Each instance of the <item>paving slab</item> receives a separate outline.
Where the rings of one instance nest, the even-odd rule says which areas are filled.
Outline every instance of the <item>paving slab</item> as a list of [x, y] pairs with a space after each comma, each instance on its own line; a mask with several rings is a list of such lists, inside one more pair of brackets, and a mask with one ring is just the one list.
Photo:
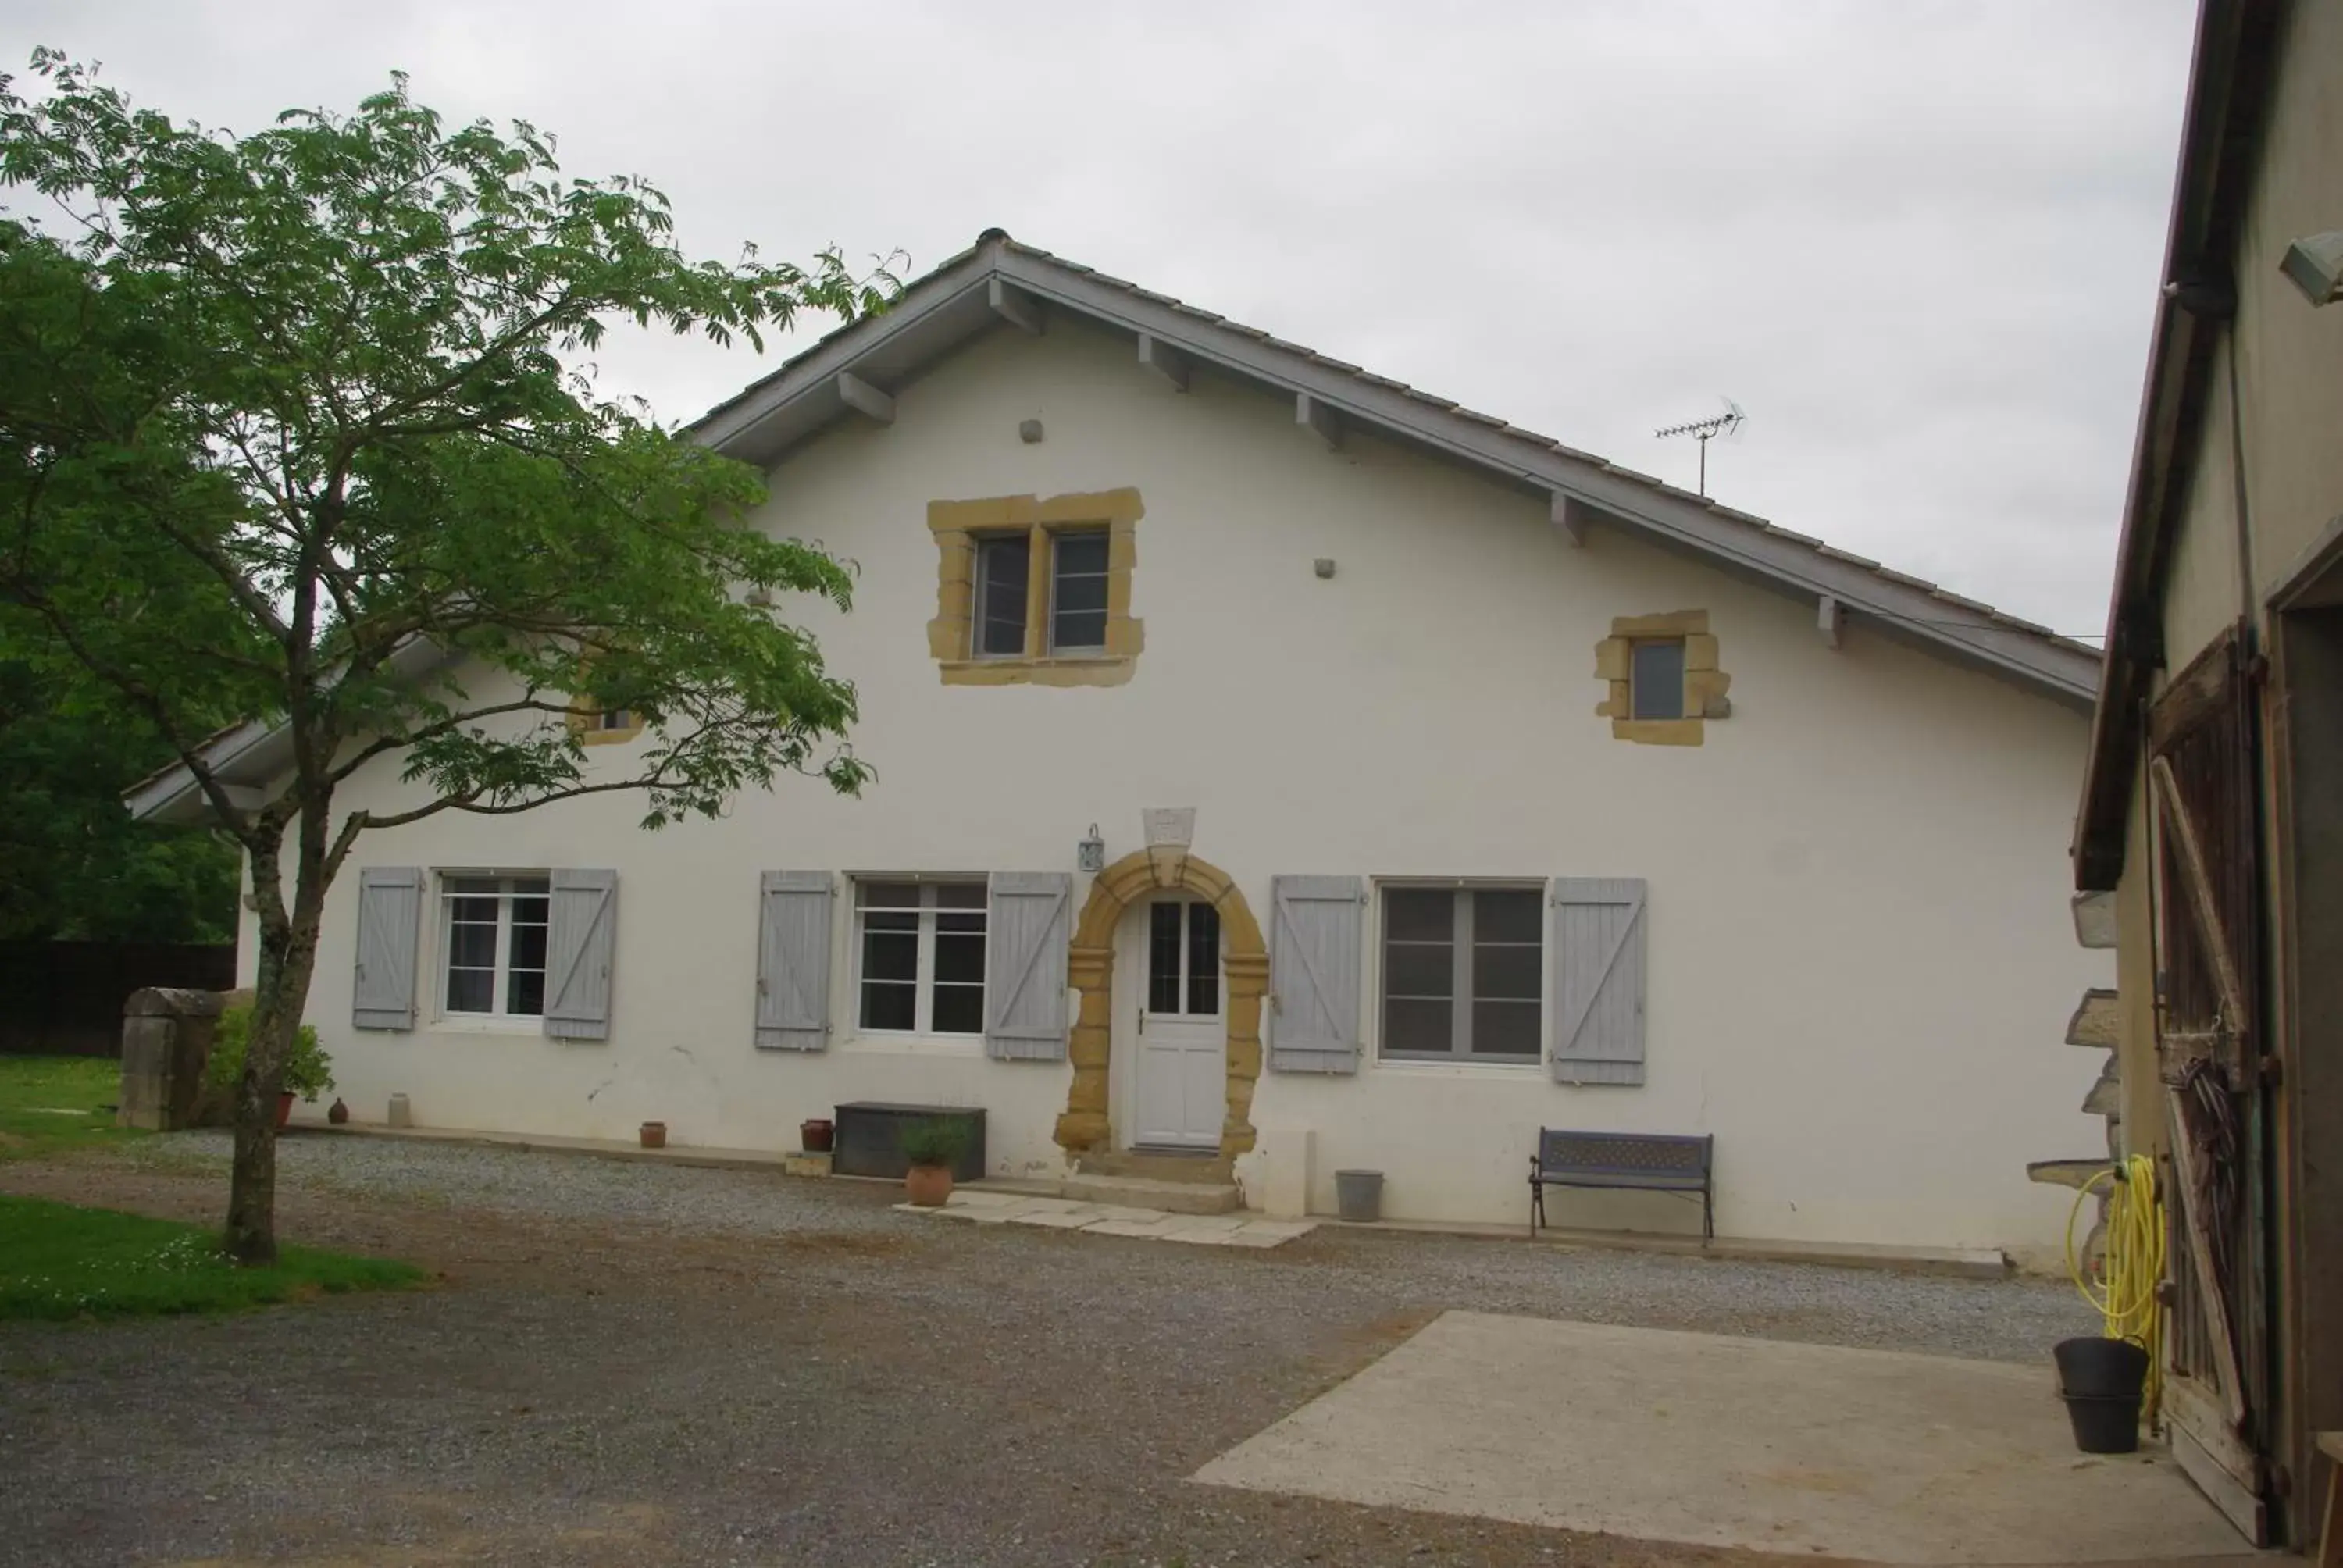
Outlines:
[[1087, 1201], [1057, 1199], [1024, 1193], [954, 1189], [942, 1207], [921, 1207], [901, 1202], [893, 1206], [899, 1211], [966, 1221], [980, 1224], [1015, 1224], [1197, 1245], [1225, 1245], [1261, 1249], [1277, 1246], [1315, 1228], [1312, 1221], [1267, 1221], [1242, 1212], [1224, 1214], [1174, 1212]]
[[2238, 1553], [2242, 1541], [2161, 1452], [2095, 1457], [2077, 1453], [2046, 1361], [2038, 1366], [1451, 1311], [1358, 1375], [1204, 1466], [1192, 1479], [1215, 1484], [1701, 1545], [1903, 1563], [2014, 1564], [2158, 1561]]

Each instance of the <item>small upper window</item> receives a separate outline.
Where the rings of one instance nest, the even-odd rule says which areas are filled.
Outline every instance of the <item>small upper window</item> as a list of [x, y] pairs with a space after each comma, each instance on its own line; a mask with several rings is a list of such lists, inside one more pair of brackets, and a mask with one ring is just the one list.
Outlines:
[[1630, 688], [1631, 717], [1638, 720], [1674, 720], [1684, 718], [1685, 644], [1681, 638], [1637, 640], [1633, 644]]
[[1109, 535], [1103, 530], [1059, 533], [1051, 536], [1052, 558], [1050, 650], [1053, 652], [1103, 649], [1108, 613]]
[[544, 1011], [548, 915], [548, 879], [543, 876], [509, 878], [452, 876], [442, 879], [443, 1010], [445, 1013], [539, 1017]]
[[595, 728], [605, 731], [630, 729], [634, 725], [634, 719], [630, 710], [622, 708], [600, 709]]
[[1029, 592], [1030, 538], [1022, 534], [982, 538], [977, 542], [974, 653], [980, 657], [1018, 657], [1025, 652]]

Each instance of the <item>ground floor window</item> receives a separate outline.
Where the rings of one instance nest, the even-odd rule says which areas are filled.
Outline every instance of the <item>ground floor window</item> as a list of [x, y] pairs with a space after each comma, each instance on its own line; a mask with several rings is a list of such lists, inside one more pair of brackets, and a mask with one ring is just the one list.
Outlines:
[[856, 889], [858, 1026], [863, 1031], [978, 1035], [983, 1032], [988, 887], [981, 881], [857, 880]]
[[1382, 1055], [1403, 1059], [1535, 1061], [1540, 1054], [1544, 907], [1543, 889], [1533, 887], [1435, 888], [1389, 886], [1383, 890]]
[[544, 875], [498, 877], [452, 875], [442, 878], [443, 1008], [447, 1014], [541, 1016], [544, 1010], [548, 910], [548, 879]]

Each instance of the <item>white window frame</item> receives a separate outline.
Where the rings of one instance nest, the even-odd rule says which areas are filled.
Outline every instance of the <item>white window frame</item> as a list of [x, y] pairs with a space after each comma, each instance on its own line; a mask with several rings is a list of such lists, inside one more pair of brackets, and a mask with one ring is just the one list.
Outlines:
[[[940, 912], [980, 917], [989, 962], [991, 940], [990, 898], [970, 907], [939, 910], [937, 889], [947, 886], [970, 887], [984, 892], [989, 885], [985, 879], [963, 876], [921, 876], [871, 873], [850, 877], [850, 995], [854, 1034], [874, 1038], [906, 1039], [925, 1037], [973, 1041], [983, 1039], [983, 982], [942, 982], [958, 988], [976, 990], [979, 995], [978, 1028], [969, 1030], [939, 1030], [933, 1024], [937, 917]], [[886, 1028], [864, 1024], [863, 995], [865, 940], [863, 887], [873, 884], [917, 885], [920, 889], [914, 988], [914, 1022], [910, 1029]], [[879, 912], [912, 912], [905, 906], [876, 905]]]
[[[544, 897], [547, 900], [549, 945], [550, 870], [520, 870], [441, 869], [437, 874], [438, 887], [437, 948], [434, 970], [436, 1016], [454, 1020], [538, 1025], [544, 1015], [543, 998], [537, 1012], [508, 1012], [512, 969], [513, 899], [517, 896]], [[447, 1005], [454, 952], [454, 902], [459, 898], [487, 898], [494, 895], [498, 906], [497, 936], [489, 1010], [459, 1010]], [[497, 892], [457, 891], [455, 883], [494, 881]], [[551, 954], [548, 945], [543, 973], [549, 989]], [[523, 892], [518, 884], [537, 883], [545, 892]]]
[[[1551, 940], [1548, 885], [1543, 880], [1491, 879], [1389, 879], [1375, 883], [1375, 920], [1373, 930], [1375, 982], [1373, 997], [1377, 1060], [1393, 1064], [1471, 1066], [1476, 1068], [1537, 1067], [1546, 1059], [1546, 1034], [1551, 1026]], [[1538, 900], [1538, 983], [1534, 998], [1493, 998], [1489, 1000], [1534, 1001], [1538, 1010], [1537, 1048], [1534, 1053], [1477, 1052], [1472, 1049], [1473, 1005], [1477, 999], [1472, 989], [1474, 900], [1456, 895], [1486, 891], [1532, 894]], [[1452, 994], [1451, 1049], [1442, 1051], [1394, 1050], [1390, 1043], [1387, 1030], [1390, 976], [1389, 895], [1393, 892], [1443, 892], [1451, 897]]]
[[1082, 656], [1102, 653], [1107, 646], [1107, 628], [1113, 619], [1111, 603], [1100, 607], [1101, 634], [1097, 643], [1062, 644], [1057, 641], [1058, 598], [1061, 575], [1058, 558], [1062, 544], [1071, 539], [1097, 539], [1107, 547], [1108, 558], [1097, 572], [1075, 574], [1086, 578], [1094, 577], [1107, 587], [1111, 598], [1112, 577], [1111, 529], [1103, 525], [1059, 528], [1049, 530], [1049, 589], [1044, 643], [1046, 653]]

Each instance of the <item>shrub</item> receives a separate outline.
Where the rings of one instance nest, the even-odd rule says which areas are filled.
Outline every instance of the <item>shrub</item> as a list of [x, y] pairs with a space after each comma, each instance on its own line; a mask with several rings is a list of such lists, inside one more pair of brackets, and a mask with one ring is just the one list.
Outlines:
[[900, 1134], [900, 1147], [911, 1166], [951, 1168], [957, 1163], [969, 1146], [970, 1139], [966, 1122], [944, 1118], [932, 1118], [910, 1123]]
[[[219, 1016], [206, 1070], [206, 1081], [214, 1089], [231, 1095], [241, 1076], [248, 1041], [253, 1010], [249, 1003], [228, 1008]], [[282, 1087], [311, 1102], [336, 1087], [330, 1070], [330, 1058], [322, 1049], [315, 1028], [304, 1022], [298, 1029], [285, 1066]]]

